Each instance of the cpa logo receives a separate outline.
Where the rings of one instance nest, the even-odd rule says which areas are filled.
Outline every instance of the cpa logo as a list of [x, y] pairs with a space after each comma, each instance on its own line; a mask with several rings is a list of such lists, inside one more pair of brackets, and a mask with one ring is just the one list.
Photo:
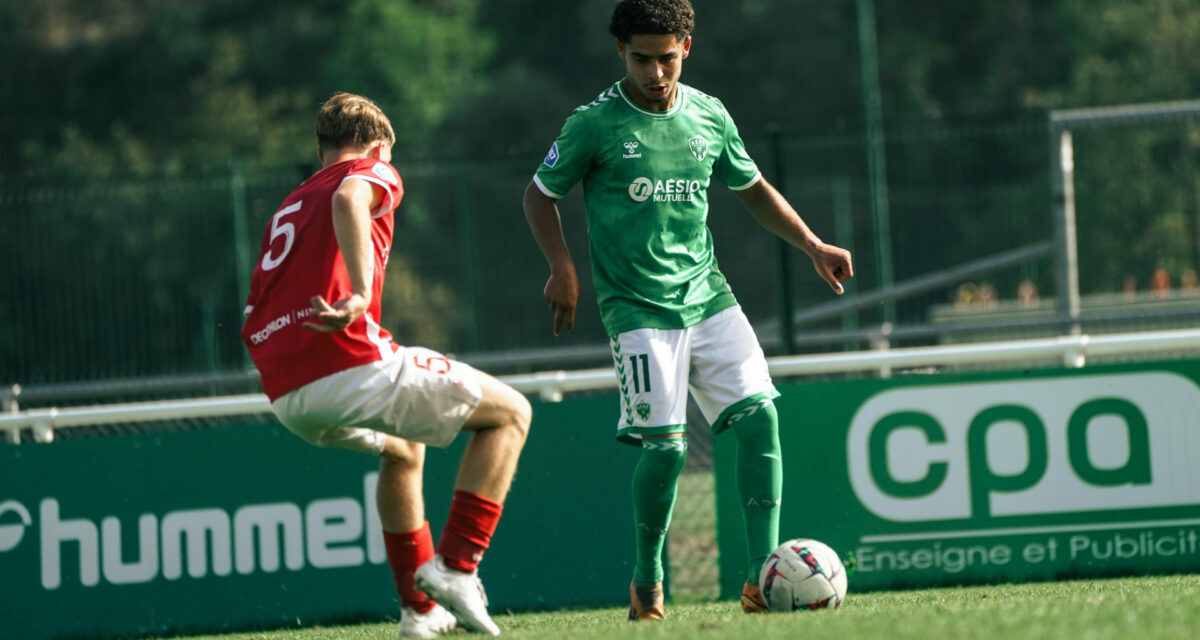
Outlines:
[[643, 202], [650, 198], [654, 190], [654, 185], [647, 177], [641, 177], [634, 180], [629, 187], [628, 191], [630, 198], [636, 202]]
[[847, 436], [849, 470], [852, 488], [864, 506], [878, 516], [896, 522], [994, 518], [1082, 512], [1104, 519], [1100, 513], [1157, 507], [1182, 507], [1200, 504], [1200, 476], [1193, 461], [1200, 459], [1200, 439], [1195, 438], [1193, 407], [1200, 406], [1200, 387], [1191, 379], [1170, 371], [1145, 371], [1114, 374], [892, 388], [875, 395], [857, 410]]
[[[11, 500], [0, 503], [0, 552], [5, 552], [14, 548], [21, 542], [26, 528], [32, 524], [31, 515], [25, 507], [16, 501]], [[16, 524], [6, 521], [5, 514], [11, 511], [16, 513], [21, 522]]]

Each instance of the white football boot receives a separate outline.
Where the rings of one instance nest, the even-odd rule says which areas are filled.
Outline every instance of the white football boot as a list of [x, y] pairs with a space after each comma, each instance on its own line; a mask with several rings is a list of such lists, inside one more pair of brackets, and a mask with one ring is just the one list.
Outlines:
[[409, 638], [433, 638], [453, 631], [457, 626], [457, 621], [454, 615], [436, 603], [433, 608], [426, 612], [420, 613], [409, 607], [402, 607], [398, 634], [400, 639]]
[[439, 555], [435, 557], [418, 568], [415, 574], [415, 582], [417, 587], [449, 610], [463, 627], [469, 630], [486, 633], [495, 636], [500, 635], [500, 630], [487, 613], [487, 599], [481, 582], [475, 573], [466, 573], [453, 570], [445, 566], [443, 558]]

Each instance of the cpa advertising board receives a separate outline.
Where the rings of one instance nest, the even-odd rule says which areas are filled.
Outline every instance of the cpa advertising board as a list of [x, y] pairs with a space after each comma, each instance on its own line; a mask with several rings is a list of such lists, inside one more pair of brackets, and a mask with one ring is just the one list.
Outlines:
[[[812, 537], [828, 542], [844, 557], [854, 554], [857, 566], [851, 581], [851, 590], [1200, 570], [1200, 441], [1200, 361], [1173, 361], [1070, 370], [1020, 371], [982, 375], [943, 375], [783, 385], [778, 403], [784, 463], [781, 537]], [[732, 596], [740, 590], [745, 550], [739, 499], [732, 474], [736, 446], [731, 436], [717, 437], [718, 513], [723, 595]]]
[[[101, 637], [307, 625], [348, 620], [396, 618], [399, 612], [374, 501], [378, 460], [361, 454], [314, 448], [273, 423], [0, 447], [0, 620], [5, 621], [0, 637], [20, 639]], [[628, 587], [633, 530], [627, 490], [612, 491], [613, 481], [625, 487], [637, 458], [635, 449], [614, 444], [611, 437], [617, 402], [613, 395], [574, 399], [571, 405], [535, 404], [535, 424], [497, 532], [480, 569], [493, 609], [554, 607], [581, 604], [615, 604]], [[426, 513], [436, 541], [448, 510], [455, 474], [468, 436], [462, 434], [448, 450], [429, 449], [425, 470]], [[570, 558], [569, 565], [555, 564], [553, 558]], [[576, 455], [601, 449], [606, 455]]]

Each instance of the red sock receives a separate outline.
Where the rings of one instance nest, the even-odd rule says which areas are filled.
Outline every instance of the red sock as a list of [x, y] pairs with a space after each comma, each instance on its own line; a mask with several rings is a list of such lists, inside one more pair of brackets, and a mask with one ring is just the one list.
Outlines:
[[456, 491], [437, 551], [443, 558], [447, 567], [464, 572], [472, 572], [476, 570], [495, 530], [502, 511], [501, 504], [468, 492]]
[[422, 527], [413, 531], [401, 533], [394, 533], [383, 531], [388, 560], [391, 567], [402, 606], [409, 607], [419, 613], [425, 613], [434, 606], [434, 602], [424, 593], [415, 589], [414, 574], [416, 569], [434, 556], [434, 549], [429, 525], [426, 521]]

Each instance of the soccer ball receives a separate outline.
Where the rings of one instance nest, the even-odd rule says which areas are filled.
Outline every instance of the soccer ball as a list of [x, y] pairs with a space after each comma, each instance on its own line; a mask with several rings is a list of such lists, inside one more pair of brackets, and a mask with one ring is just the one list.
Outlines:
[[843, 602], [847, 591], [847, 578], [845, 568], [836, 553], [828, 546], [816, 540], [800, 538], [782, 543], [766, 560], [759, 574], [759, 587], [769, 610], [773, 612], [786, 612], [796, 610], [835, 609]]

